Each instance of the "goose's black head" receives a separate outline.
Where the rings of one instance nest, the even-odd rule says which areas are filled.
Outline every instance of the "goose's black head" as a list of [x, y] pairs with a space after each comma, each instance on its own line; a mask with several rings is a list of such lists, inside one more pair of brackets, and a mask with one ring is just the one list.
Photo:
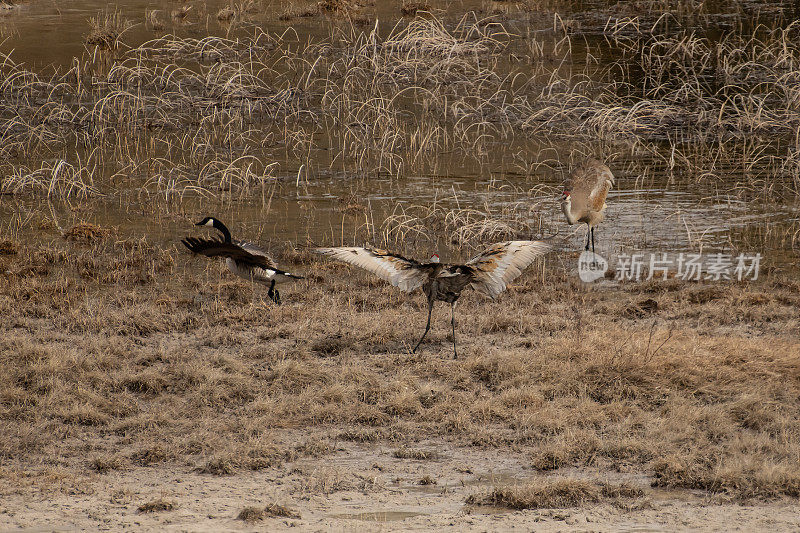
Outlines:
[[231, 238], [230, 233], [228, 229], [222, 222], [217, 219], [213, 217], [206, 217], [196, 224], [196, 226], [206, 226], [213, 227], [220, 231], [223, 235], [226, 241], [230, 242]]
[[219, 221], [213, 217], [204, 217], [200, 222], [196, 223], [196, 226], [210, 226], [214, 227]]

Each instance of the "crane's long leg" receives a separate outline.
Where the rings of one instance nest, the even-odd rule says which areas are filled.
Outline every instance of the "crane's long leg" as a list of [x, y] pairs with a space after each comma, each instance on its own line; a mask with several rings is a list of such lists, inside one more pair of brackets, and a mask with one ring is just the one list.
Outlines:
[[457, 359], [456, 340], [455, 327], [455, 323], [454, 312], [455, 302], [451, 302], [451, 322], [453, 339], [454, 355], [454, 359]]
[[434, 301], [429, 299], [429, 309], [427, 323], [426, 328], [422, 336], [417, 344], [412, 351], [412, 353], [415, 353], [430, 329], [431, 317]]
[[595, 242], [594, 231], [594, 227], [592, 227], [591, 230], [591, 236], [592, 250], [594, 256], [595, 254]]
[[592, 229], [587, 222], [587, 242], [586, 240], [585, 250], [588, 251], [590, 247], [590, 243], [591, 229]]

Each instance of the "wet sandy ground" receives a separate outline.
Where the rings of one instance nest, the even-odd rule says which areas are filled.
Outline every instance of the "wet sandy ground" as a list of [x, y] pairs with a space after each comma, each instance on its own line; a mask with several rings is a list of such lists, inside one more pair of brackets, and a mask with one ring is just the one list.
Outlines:
[[[557, 509], [514, 511], [465, 505], [466, 497], [494, 486], [518, 483], [535, 474], [527, 468], [524, 455], [504, 450], [463, 447], [436, 448], [429, 441], [414, 448], [437, 453], [435, 460], [398, 459], [394, 456], [395, 446], [337, 443], [336, 453], [320, 458], [305, 458], [258, 472], [245, 472], [230, 476], [213, 476], [178, 467], [137, 468], [105, 475], [94, 474], [52, 491], [41, 492], [32, 486], [4, 496], [0, 505], [0, 531], [57, 531], [134, 529], [144, 531], [295, 531], [299, 530], [320, 531], [465, 531], [611, 531], [636, 532], [665, 531], [797, 531], [800, 508], [796, 501], [783, 500], [767, 504], [741, 505], [706, 499], [698, 492], [650, 490], [648, 480], [640, 476], [620, 474], [618, 478], [644, 487], [646, 496], [626, 509], [607, 503], [580, 509]], [[261, 507], [275, 501], [300, 514], [300, 518], [267, 518], [252, 524], [235, 518], [247, 506]], [[160, 498], [175, 504], [174, 510], [148, 513], [137, 511], [140, 505]], [[426, 476], [436, 484], [419, 485]], [[571, 474], [597, 475], [589, 470]]]

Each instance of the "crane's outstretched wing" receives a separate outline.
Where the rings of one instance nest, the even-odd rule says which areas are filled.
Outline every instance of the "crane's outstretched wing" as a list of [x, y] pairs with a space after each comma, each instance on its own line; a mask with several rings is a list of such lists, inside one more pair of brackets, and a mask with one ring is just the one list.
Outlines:
[[276, 268], [271, 259], [265, 255], [260, 255], [252, 253], [238, 244], [210, 239], [204, 239], [192, 237], [188, 237], [180, 241], [192, 252], [204, 255], [208, 257], [228, 257], [237, 261], [260, 267], [272, 269]]
[[471, 286], [476, 290], [494, 298], [506, 289], [507, 284], [519, 276], [537, 258], [548, 252], [553, 247], [549, 243], [542, 241], [508, 241], [495, 244], [466, 263], [474, 271], [474, 277]]
[[410, 292], [423, 285], [428, 278], [430, 268], [410, 259], [378, 249], [359, 247], [335, 247], [331, 248], [315, 248], [314, 252], [357, 266], [366, 270], [406, 292]]

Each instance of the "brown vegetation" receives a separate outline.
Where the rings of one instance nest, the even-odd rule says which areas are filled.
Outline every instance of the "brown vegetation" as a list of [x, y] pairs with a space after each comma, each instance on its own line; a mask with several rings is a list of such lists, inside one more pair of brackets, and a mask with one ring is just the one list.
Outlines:
[[100, 239], [110, 234], [110, 231], [94, 224], [82, 222], [73, 226], [64, 232], [63, 236], [66, 240], [79, 242], [90, 243]]
[[487, 494], [479, 495], [473, 495], [467, 498], [467, 504], [476, 505], [491, 505], [519, 509], [558, 508], [573, 507], [600, 502], [605, 499], [614, 500], [621, 500], [642, 497], [644, 493], [642, 489], [624, 484], [611, 484], [594, 480], [575, 479], [563, 477], [549, 478], [523, 485], [500, 487], [496, 488]]
[[[244, 469], [279, 468], [284, 461], [331, 452], [325, 440], [286, 447], [271, 436], [290, 428], [320, 428], [338, 438], [369, 442], [386, 438], [407, 443], [392, 454], [399, 459], [436, 460], [436, 452], [412, 447], [415, 439], [434, 437], [481, 446], [513, 446], [527, 450], [532, 465], [544, 472], [570, 466], [646, 472], [658, 486], [696, 488], [741, 498], [797, 495], [798, 423], [799, 419], [797, 282], [777, 277], [748, 285], [717, 284], [715, 299], [696, 300], [694, 291], [674, 290], [675, 281], [624, 285], [616, 289], [589, 291], [574, 285], [555, 269], [529, 273], [496, 304], [469, 296], [462, 307], [466, 357], [455, 361], [446, 358], [447, 328], [434, 326], [426, 355], [409, 354], [424, 312], [422, 299], [404, 296], [364, 276], [339, 278], [340, 266], [313, 262], [307, 255], [283, 254], [297, 259], [291, 268], [316, 276], [321, 282], [301, 282], [285, 293], [286, 305], [264, 309], [248, 284], [222, 275], [215, 263], [203, 263], [214, 275], [199, 272], [190, 257], [140, 241], [97, 241], [84, 244], [61, 243], [23, 244], [0, 282], [0, 309], [4, 316], [2, 380], [0, 453], [7, 468], [24, 468], [33, 476], [41, 462], [82, 468], [81, 441], [94, 442], [90, 467], [98, 472], [178, 461], [193, 463], [199, 472], [230, 476]], [[645, 320], [629, 312], [630, 304], [647, 298], [658, 302]], [[315, 346], [334, 335], [341, 335], [336, 351], [322, 355]], [[326, 478], [318, 482], [328, 492], [340, 482]], [[65, 433], [81, 437], [73, 445], [59, 437]]]
[[10, 240], [6, 239], [2, 239], [0, 242], [0, 255], [14, 255], [18, 253], [19, 247], [15, 241]]
[[89, 19], [91, 30], [86, 39], [87, 44], [98, 47], [102, 49], [117, 49], [123, 34], [132, 26], [131, 22], [123, 18], [122, 14], [118, 10], [101, 12], [95, 17]]
[[171, 511], [175, 509], [175, 503], [169, 500], [163, 498], [159, 498], [143, 504], [138, 507], [138, 511], [141, 513], [150, 513], [167, 511]]
[[402, 15], [407, 16], [415, 16], [420, 11], [429, 12], [431, 11], [431, 7], [429, 3], [422, 1], [404, 1], [401, 6], [400, 10]]
[[240, 520], [248, 522], [256, 522], [268, 517], [278, 517], [300, 519], [301, 517], [299, 514], [282, 505], [274, 503], [262, 508], [251, 506], [241, 510], [237, 517]]

